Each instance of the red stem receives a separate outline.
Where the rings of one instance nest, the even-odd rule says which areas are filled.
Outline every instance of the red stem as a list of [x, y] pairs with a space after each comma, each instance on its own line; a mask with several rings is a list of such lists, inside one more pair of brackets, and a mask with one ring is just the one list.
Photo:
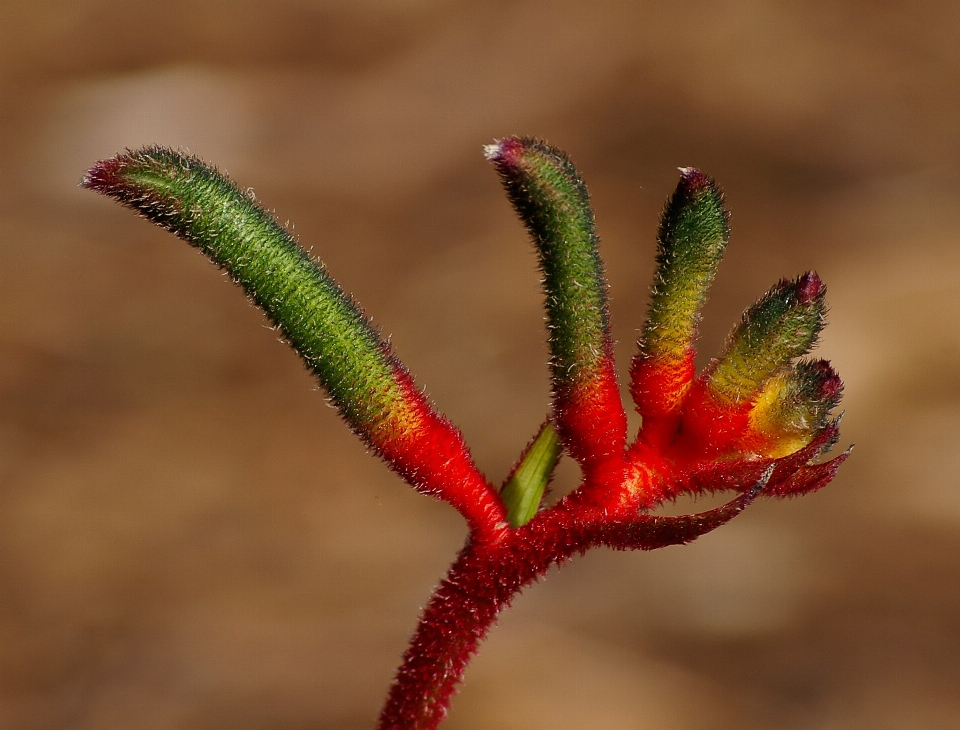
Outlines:
[[[431, 730], [437, 727], [447, 714], [450, 701], [472, 655], [501, 610], [522, 586], [539, 577], [534, 566], [516, 562], [508, 566], [496, 566], [502, 548], [469, 542], [434, 593], [422, 616], [417, 630], [404, 656], [402, 665], [392, 686], [377, 726], [378, 730]], [[512, 576], [499, 575], [504, 567], [511, 567]]]
[[616, 514], [590, 506], [574, 493], [521, 528], [503, 531], [496, 542], [470, 540], [435, 591], [422, 616], [390, 690], [376, 730], [434, 730], [446, 716], [453, 695], [473, 654], [500, 612], [522, 588], [544, 575], [550, 566], [599, 544], [616, 549], [651, 549], [688, 542], [726, 522], [741, 511], [757, 493], [761, 485], [719, 508], [699, 514], [680, 517], [656, 517], [627, 512]]

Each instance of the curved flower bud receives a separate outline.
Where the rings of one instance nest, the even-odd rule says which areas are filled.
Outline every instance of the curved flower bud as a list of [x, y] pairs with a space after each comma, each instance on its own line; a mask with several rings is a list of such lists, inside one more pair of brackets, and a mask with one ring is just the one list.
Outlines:
[[638, 352], [631, 364], [631, 392], [639, 413], [647, 419], [665, 417], [678, 413], [694, 376], [694, 346], [702, 307], [729, 239], [729, 215], [724, 206], [722, 193], [711, 179], [695, 168], [680, 168], [681, 178], [662, 215], [658, 235], [657, 266], [654, 276], [649, 314], [638, 342]]
[[436, 412], [356, 304], [327, 273], [324, 266], [299, 247], [290, 234], [258, 205], [253, 197], [198, 158], [159, 147], [149, 147], [104, 160], [88, 172], [81, 185], [114, 198], [198, 248], [233, 278], [273, 321], [323, 385], [348, 425], [417, 490], [451, 502], [467, 519], [475, 532], [490, 537], [505, 517], [501, 499], [476, 468], [458, 430]]
[[616, 379], [607, 300], [607, 290], [588, 193], [576, 168], [564, 153], [539, 139], [509, 137], [485, 148], [486, 156], [495, 166], [513, 206], [531, 234], [538, 253], [546, 298], [555, 422], [569, 452], [588, 470], [622, 454], [626, 438], [626, 420]]
[[825, 286], [813, 271], [792, 280], [782, 280], [745, 312], [740, 322], [728, 338], [724, 351], [695, 383], [685, 403], [682, 424], [683, 436], [688, 451], [711, 458], [725, 451], [749, 449], [748, 434], [753, 403], [769, 379], [813, 347], [825, 320]]
[[745, 312], [741, 321], [729, 336], [724, 352], [711, 366], [706, 377], [709, 390], [723, 401], [736, 403], [753, 398], [767, 379], [794, 359], [808, 352], [814, 345], [825, 322], [825, 287], [816, 272], [808, 272], [792, 281], [782, 280]]

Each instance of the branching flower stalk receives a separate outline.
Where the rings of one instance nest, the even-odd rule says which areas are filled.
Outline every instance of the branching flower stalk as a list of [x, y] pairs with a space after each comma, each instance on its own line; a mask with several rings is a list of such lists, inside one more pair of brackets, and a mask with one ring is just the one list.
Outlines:
[[[469, 660], [501, 611], [519, 591], [571, 557], [599, 545], [618, 550], [650, 550], [691, 541], [729, 521], [759, 495], [785, 497], [813, 492], [829, 483], [849, 452], [821, 463], [816, 462], [838, 439], [838, 422], [829, 415], [840, 399], [842, 382], [826, 361], [800, 359], [811, 350], [825, 321], [824, 285], [813, 271], [776, 285], [746, 312], [729, 337], [722, 353], [698, 376], [693, 365], [700, 312], [728, 240], [728, 216], [720, 189], [700, 171], [686, 167], [662, 215], [650, 309], [630, 370], [630, 392], [643, 421], [635, 440], [628, 444], [627, 421], [617, 382], [604, 272], [587, 188], [566, 154], [540, 140], [509, 137], [485, 148], [515, 209], [532, 236], [542, 272], [549, 338], [552, 403], [548, 416], [499, 490], [478, 470], [458, 429], [439, 414], [357, 305], [254, 199], [200, 159], [156, 146], [130, 151], [95, 165], [80, 184], [114, 198], [198, 248], [227, 273], [268, 316], [315, 375], [350, 428], [415, 490], [450, 503], [469, 524], [469, 540], [428, 602], [391, 688], [377, 726], [378, 730], [433, 730], [443, 720]], [[651, 514], [660, 505], [681, 495], [721, 491], [737, 495], [723, 506], [693, 515], [668, 517]], [[551, 506], [543, 505], [543, 494], [563, 451], [582, 467], [582, 484]]]

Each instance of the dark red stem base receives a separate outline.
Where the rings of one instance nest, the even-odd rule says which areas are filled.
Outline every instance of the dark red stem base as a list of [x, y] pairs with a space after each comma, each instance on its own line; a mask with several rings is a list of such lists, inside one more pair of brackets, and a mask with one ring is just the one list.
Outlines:
[[544, 575], [551, 566], [598, 545], [618, 549], [654, 549], [668, 545], [686, 543], [732, 519], [755, 497], [760, 485], [719, 508], [694, 515], [679, 517], [658, 517], [642, 514], [618, 514], [604, 508], [587, 505], [572, 495], [519, 529], [505, 528], [495, 541], [481, 542], [470, 540], [434, 593], [423, 614], [391, 688], [377, 726], [378, 730], [434, 730], [446, 716], [452, 696], [462, 679], [467, 664], [498, 615], [521, 589]]

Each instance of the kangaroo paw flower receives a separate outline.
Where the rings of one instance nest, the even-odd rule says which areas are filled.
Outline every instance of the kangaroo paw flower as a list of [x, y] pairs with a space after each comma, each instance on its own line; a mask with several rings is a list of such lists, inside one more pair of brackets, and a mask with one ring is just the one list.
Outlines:
[[[791, 410], [797, 415], [799, 401], [805, 401], [811, 408], [809, 393], [801, 394], [801, 390], [818, 389], [813, 381], [822, 376], [806, 369], [784, 374], [782, 381], [774, 381], [764, 398], [764, 387], [791, 364], [793, 360], [807, 353], [814, 345], [825, 319], [825, 287], [815, 273], [809, 272], [793, 281], [783, 280], [776, 285], [745, 313], [741, 321], [729, 336], [725, 349], [693, 386], [684, 407], [683, 430], [689, 445], [704, 456], [713, 457], [736, 449], [749, 450], [751, 439], [751, 416], [760, 398], [761, 413], [771, 413], [772, 418], [759, 417], [753, 423], [767, 429], [763, 436], [771, 443], [780, 443], [782, 451], [803, 442], [788, 442], [787, 435], [794, 427], [776, 420]], [[828, 387], [839, 393], [841, 386], [837, 377]]]
[[[839, 420], [831, 415], [843, 392], [840, 378], [825, 360], [801, 360], [815, 344], [825, 316], [825, 288], [815, 272], [778, 283], [742, 316], [719, 356], [697, 376], [694, 359], [700, 312], [728, 241], [728, 216], [720, 189], [700, 171], [686, 167], [661, 219], [651, 304], [630, 369], [630, 392], [643, 421], [635, 442], [627, 447], [626, 418], [617, 383], [605, 280], [589, 196], [580, 175], [563, 152], [537, 139], [510, 137], [485, 148], [514, 207], [533, 238], [543, 276], [550, 356], [552, 412], [497, 492], [477, 469], [459, 431], [437, 412], [355, 302], [252, 197], [200, 159], [156, 146], [122, 154], [94, 166], [80, 184], [112, 197], [195, 246], [229, 274], [276, 325], [323, 386], [349, 427], [419, 492], [448, 501], [463, 514], [471, 528], [467, 543], [426, 606], [376, 726], [381, 730], [434, 730], [443, 719], [471, 656], [499, 614], [519, 592], [558, 565], [592, 547], [647, 550], [689, 542], [730, 521], [759, 496], [792, 497], [817, 490], [831, 481], [850, 450], [828, 461], [817, 461], [838, 440]], [[721, 491], [735, 493], [727, 504], [696, 514], [668, 517], [650, 514], [653, 507], [681, 495]], [[583, 467], [581, 485], [554, 504], [544, 505], [544, 495], [563, 449]]]
[[594, 217], [585, 185], [569, 158], [561, 151], [540, 140], [511, 137], [486, 147], [486, 155], [498, 171], [509, 199], [533, 238], [543, 274], [551, 358], [554, 419], [568, 452], [588, 470], [621, 460], [626, 438], [626, 419], [617, 384], [607, 301], [607, 286], [599, 253]]
[[649, 314], [638, 342], [638, 353], [631, 362], [631, 392], [638, 411], [644, 418], [648, 436], [655, 420], [678, 415], [684, 399], [694, 379], [695, 342], [701, 310], [727, 244], [729, 215], [724, 206], [722, 193], [712, 180], [695, 168], [684, 168], [677, 188], [664, 209], [658, 234], [657, 265], [652, 290]]
[[475, 467], [459, 431], [435, 411], [357, 305], [328, 274], [324, 266], [299, 247], [290, 234], [259, 206], [252, 195], [197, 158], [159, 147], [149, 147], [104, 160], [87, 173], [80, 185], [114, 198], [198, 248], [231, 276], [278, 327], [324, 387], [348, 425], [417, 490], [451, 502], [481, 535], [493, 534], [506, 515], [500, 498]]

